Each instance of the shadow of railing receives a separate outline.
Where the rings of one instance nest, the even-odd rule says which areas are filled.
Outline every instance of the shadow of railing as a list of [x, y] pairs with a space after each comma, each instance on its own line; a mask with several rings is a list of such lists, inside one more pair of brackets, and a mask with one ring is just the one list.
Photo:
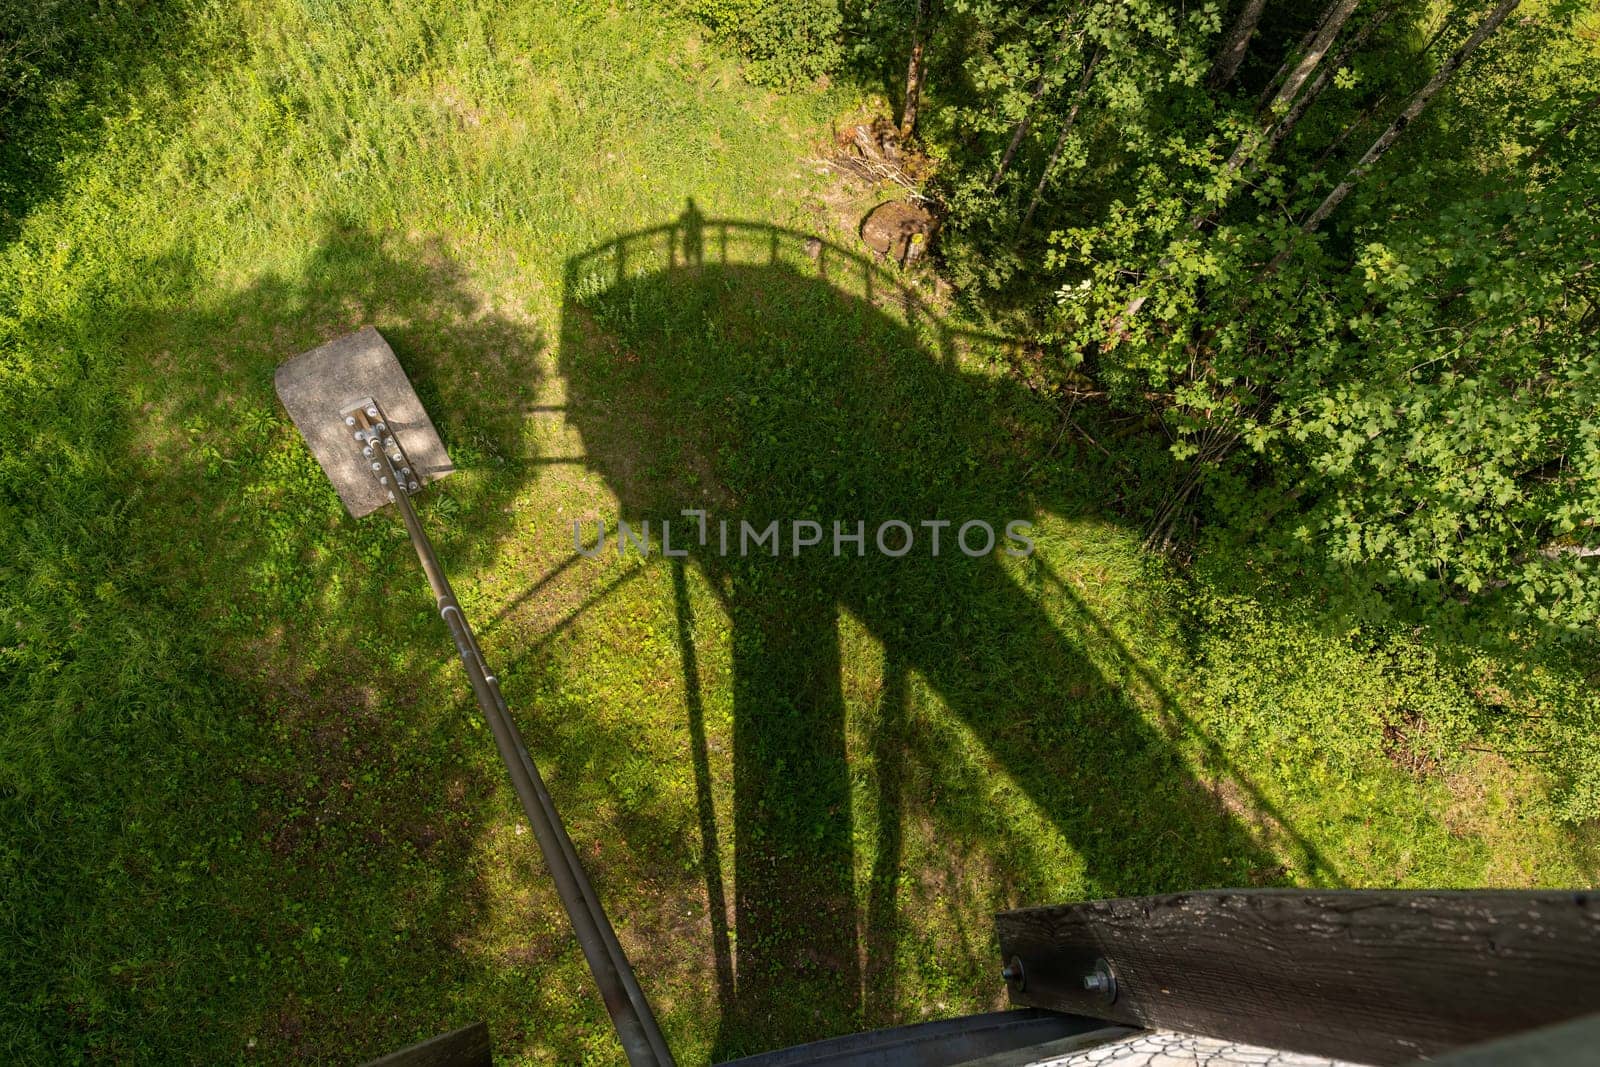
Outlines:
[[810, 268], [827, 284], [876, 305], [891, 306], [906, 317], [908, 327], [930, 336], [941, 359], [953, 365], [963, 345], [982, 345], [1006, 352], [1019, 348], [1021, 343], [1004, 335], [952, 324], [918, 291], [916, 274], [895, 269], [889, 262], [800, 230], [764, 223], [701, 216], [692, 201], [678, 221], [625, 233], [569, 259], [565, 273], [567, 299], [581, 298], [654, 271], [730, 265]]

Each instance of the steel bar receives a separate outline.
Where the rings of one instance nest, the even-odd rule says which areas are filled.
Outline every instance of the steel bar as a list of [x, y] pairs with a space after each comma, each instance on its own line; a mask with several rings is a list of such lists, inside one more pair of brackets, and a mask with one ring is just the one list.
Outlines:
[[[671, 1067], [675, 1062], [660, 1032], [654, 1016], [559, 817], [541, 777], [512, 720], [495, 676], [489, 670], [475, 637], [394, 466], [386, 448], [374, 449], [387, 480], [379, 483], [390, 487], [437, 603], [438, 610], [449, 629], [476, 698], [490, 726], [497, 747], [531, 825], [564, 906], [630, 1064], [634, 1067]], [[363, 417], [363, 430], [372, 425]]]

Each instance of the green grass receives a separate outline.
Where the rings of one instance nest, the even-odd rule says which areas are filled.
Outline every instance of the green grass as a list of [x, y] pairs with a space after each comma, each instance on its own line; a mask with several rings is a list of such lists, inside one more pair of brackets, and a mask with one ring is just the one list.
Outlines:
[[[1491, 711], [1591, 724], [1596, 710], [1577, 673], [1404, 634], [1356, 634], [1310, 605], [1240, 594], [1146, 556], [1118, 506], [1124, 468], [1062, 434], [1056, 412], [1005, 372], [1005, 347], [955, 328], [914, 281], [864, 264], [834, 225], [810, 157], [846, 97], [762, 93], [683, 25], [646, 10], [576, 5], [260, 0], [237, 14], [195, 3], [171, 59], [132, 66], [0, 256], [0, 604], [0, 826], [0, 1044], [9, 1059], [356, 1060], [482, 1018], [508, 1062], [619, 1062], [609, 1027], [402, 533], [392, 516], [350, 521], [273, 397], [270, 374], [280, 360], [368, 322], [385, 331], [445, 436], [461, 472], [429, 491], [423, 515], [674, 1049], [688, 1063], [1000, 1003], [989, 915], [1006, 906], [1214, 885], [1548, 885], [1594, 881], [1593, 834], [1559, 821], [1564, 788]], [[572, 559], [571, 520], [663, 519], [695, 505], [729, 518], [1033, 518], [1037, 557], [876, 559]], [[710, 221], [685, 253], [685, 228], [616, 240], [678, 219], [689, 197]], [[814, 263], [800, 240], [809, 231], [836, 242]]]

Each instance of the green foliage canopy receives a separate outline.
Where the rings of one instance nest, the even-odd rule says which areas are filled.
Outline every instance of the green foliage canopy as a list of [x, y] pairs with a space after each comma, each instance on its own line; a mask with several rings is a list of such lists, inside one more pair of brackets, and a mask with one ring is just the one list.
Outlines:
[[[1594, 15], [1575, 1], [1519, 5], [1461, 0], [1442, 8], [1409, 0], [1266, 6], [1238, 74], [1220, 79], [1211, 63], [1242, 5], [1066, 0], [1023, 8], [993, 0], [943, 0], [924, 9], [929, 71], [919, 128], [946, 214], [943, 267], [976, 313], [1039, 342], [1061, 392], [1106, 396], [1114, 409], [1158, 418], [1184, 471], [1152, 519], [1152, 541], [1166, 543], [1180, 516], [1200, 510], [1213, 539], [1363, 601], [1368, 612], [1510, 610], [1558, 632], [1592, 632], [1600, 616], [1600, 458], [1594, 243], [1600, 175], [1600, 59]], [[908, 55], [914, 5], [891, 0], [844, 4], [836, 42], [807, 53], [815, 69], [843, 67], [893, 92]], [[827, 16], [796, 21], [826, 34], [835, 7]], [[785, 47], [807, 49], [804, 35], [788, 35]]]

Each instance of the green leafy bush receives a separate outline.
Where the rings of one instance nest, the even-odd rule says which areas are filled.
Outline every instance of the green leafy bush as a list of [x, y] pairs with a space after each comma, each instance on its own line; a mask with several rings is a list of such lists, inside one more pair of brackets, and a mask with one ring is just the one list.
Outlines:
[[758, 83], [788, 88], [810, 83], [834, 70], [842, 56], [839, 37], [843, 21], [837, 0], [687, 0], [687, 10], [750, 61], [749, 76]]
[[1551, 815], [1560, 822], [1576, 825], [1600, 817], [1600, 699], [1568, 648], [1538, 650], [1522, 639], [1497, 648], [1452, 645], [1431, 631], [1397, 626], [1335, 626], [1315, 604], [1288, 596], [1269, 606], [1257, 598], [1224, 592], [1213, 574], [1197, 583], [1190, 601], [1197, 690], [1211, 737], [1232, 753], [1250, 752], [1253, 765], [1275, 767], [1289, 788], [1306, 785], [1311, 764], [1346, 782], [1368, 780], [1398, 773], [1435, 778], [1464, 768], [1471, 753], [1491, 752], [1545, 775]]
[[[1173, 138], [1163, 161], [1146, 168], [1135, 191], [1094, 224], [1062, 230], [1048, 262], [1061, 280], [1050, 333], [1093, 354], [1093, 369], [1118, 405], [1158, 410], [1173, 436], [1173, 455], [1188, 465], [1232, 537], [1263, 559], [1275, 559], [1344, 587], [1358, 581], [1386, 595], [1436, 602], [1509, 600], [1542, 623], [1563, 631], [1589, 627], [1600, 617], [1600, 578], [1588, 557], [1600, 508], [1600, 337], [1593, 332], [1585, 232], [1594, 232], [1596, 157], [1574, 158], [1564, 169], [1475, 180], [1437, 167], [1391, 179], [1402, 198], [1377, 206], [1335, 242], [1306, 248], [1275, 274], [1263, 275], [1263, 264], [1299, 234], [1274, 214], [1226, 221], [1208, 236], [1188, 222], [1221, 162], [1214, 147]], [[1282, 173], [1267, 171], [1261, 200], [1298, 202]], [[1467, 196], [1441, 204], [1429, 195], [1448, 178]]]

